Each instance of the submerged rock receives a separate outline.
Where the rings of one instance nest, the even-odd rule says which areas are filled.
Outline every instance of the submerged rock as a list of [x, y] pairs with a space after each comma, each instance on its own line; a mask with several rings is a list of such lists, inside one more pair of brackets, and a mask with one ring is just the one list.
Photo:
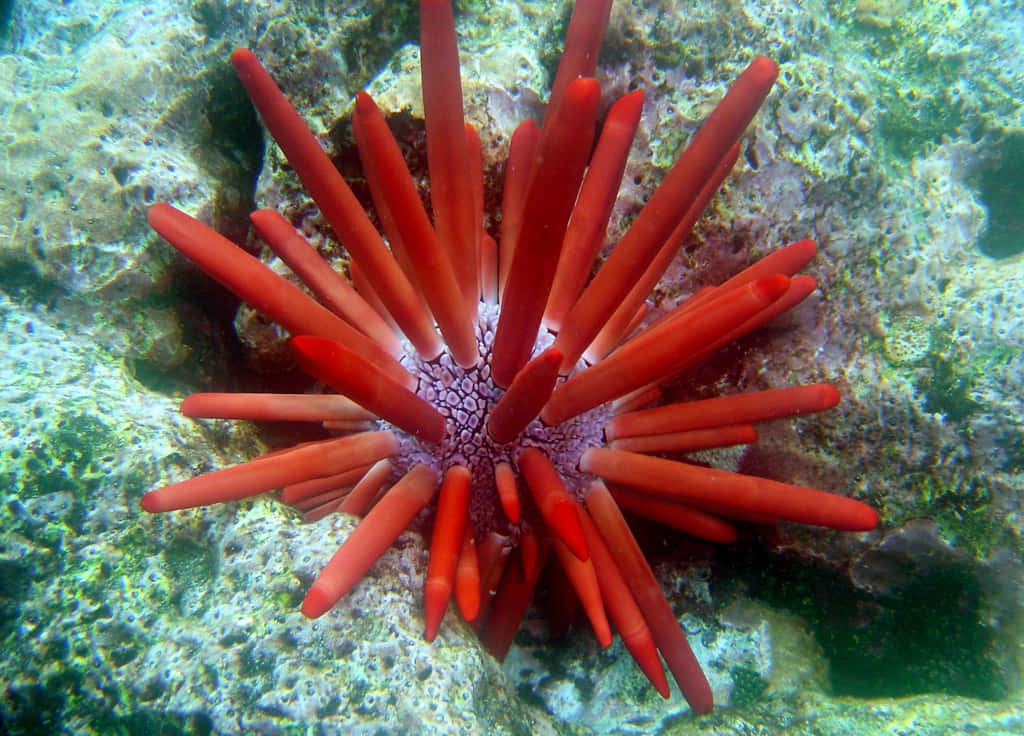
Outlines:
[[[772, 54], [784, 65], [781, 84], [745, 139], [742, 163], [687, 246], [654, 310], [790, 239], [815, 236], [822, 246], [813, 270], [828, 297], [718, 359], [673, 389], [681, 396], [714, 393], [723, 374], [739, 389], [837, 378], [845, 400], [831, 415], [766, 426], [759, 446], [735, 462], [745, 470], [853, 493], [877, 505], [888, 533], [846, 540], [786, 529], [718, 554], [677, 537], [648, 538], [661, 580], [711, 673], [722, 710], [696, 721], [650, 692], [618, 645], [602, 653], [580, 632], [553, 649], [536, 621], [525, 627], [503, 668], [482, 651], [468, 628], [447, 618], [439, 642], [426, 646], [421, 636], [422, 540], [408, 533], [340, 606], [312, 624], [296, 608], [312, 577], [353, 526], [339, 515], [308, 525], [270, 499], [164, 517], [144, 516], [136, 501], [149, 488], [257, 455], [273, 437], [234, 423], [184, 421], [176, 410], [181, 395], [249, 375], [232, 330], [235, 304], [170, 253], [145, 225], [145, 206], [167, 198], [244, 243], [252, 191], [264, 206], [277, 205], [296, 188], [262, 133], [225, 60], [231, 47], [247, 44], [257, 52], [336, 153], [344, 152], [345, 115], [353, 92], [366, 86], [417, 135], [415, 15], [406, 5], [371, 3], [315, 15], [305, 3], [224, 1], [195, 3], [15, 3], [0, 39], [6, 162], [0, 171], [0, 397], [4, 406], [0, 446], [0, 639], [3, 649], [0, 727], [13, 733], [285, 733], [297, 721], [327, 732], [622, 733], [874, 733], [912, 723], [914, 733], [1017, 733], [1021, 728], [1021, 533], [1020, 298], [1024, 259], [1006, 243], [1015, 226], [998, 194], [1019, 187], [1006, 164], [1019, 160], [1022, 89], [1020, 19], [1001, 6], [927, 5], [927, 22], [868, 3], [839, 8], [822, 3], [704, 3], [682, 12], [671, 3], [617, 3], [598, 74], [605, 90], [646, 89], [647, 105], [613, 225], [627, 223], [729, 81], [754, 53]], [[469, 114], [494, 136], [485, 142], [491, 179], [513, 122], [539, 109], [564, 19], [539, 2], [478, 7], [459, 4]], [[914, 686], [876, 675], [879, 663], [906, 664]], [[903, 638], [896, 622], [923, 636]]]

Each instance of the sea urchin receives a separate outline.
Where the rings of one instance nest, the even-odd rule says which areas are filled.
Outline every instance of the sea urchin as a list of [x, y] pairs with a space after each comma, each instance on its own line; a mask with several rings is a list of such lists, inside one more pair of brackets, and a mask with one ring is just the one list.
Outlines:
[[351, 258], [354, 289], [276, 211], [253, 212], [255, 230], [317, 296], [319, 303], [217, 233], [166, 203], [152, 206], [148, 221], [161, 236], [260, 312], [288, 330], [299, 365], [338, 394], [196, 394], [184, 400], [186, 416], [320, 422], [335, 434], [149, 492], [141, 500], [145, 511], [160, 512], [232, 500], [283, 487], [282, 498], [315, 519], [337, 510], [366, 515], [314, 581], [301, 607], [306, 616], [320, 617], [345, 595], [424, 508], [434, 509], [425, 597], [425, 636], [434, 639], [451, 597], [491, 653], [504, 658], [549, 555], [574, 591], [602, 647], [610, 644], [613, 626], [659, 693], [670, 696], [659, 652], [695, 713], [712, 709], [711, 690], [619, 507], [714, 542], [730, 542], [738, 534], [729, 519], [762, 524], [785, 520], [849, 530], [870, 530], [878, 521], [871, 507], [842, 496], [656, 456], [749, 442], [757, 438], [751, 423], [833, 407], [839, 394], [829, 385], [800, 386], [659, 407], [659, 384], [799, 302], [816, 288], [812, 278], [795, 274], [815, 255], [814, 242], [800, 241], [777, 251], [720, 286], [705, 288], [642, 330], [646, 299], [739, 154], [737, 142], [778, 75], [774, 62], [759, 57], [741, 74], [588, 284], [642, 108], [642, 93], [631, 92], [612, 105], [594, 142], [600, 92], [592, 73], [610, 11], [611, 0], [577, 1], [544, 122], [523, 122], [511, 140], [506, 168], [498, 243], [485, 232], [479, 137], [464, 120], [451, 0], [421, 0], [421, 59], [433, 220], [428, 215], [382, 113], [365, 92], [357, 97], [352, 125], [387, 245], [319, 143], [252, 53], [237, 49], [231, 59], [259, 114]]

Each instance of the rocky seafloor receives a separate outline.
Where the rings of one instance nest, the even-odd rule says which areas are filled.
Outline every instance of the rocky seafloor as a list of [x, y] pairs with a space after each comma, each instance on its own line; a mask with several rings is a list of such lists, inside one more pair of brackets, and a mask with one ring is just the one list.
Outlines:
[[[837, 383], [845, 400], [828, 415], [772, 425], [738, 463], [745, 469], [857, 495], [880, 510], [882, 528], [860, 536], [791, 528], [720, 551], [647, 528], [645, 548], [710, 678], [719, 706], [713, 715], [694, 720], [678, 693], [666, 704], [647, 685], [619, 643], [602, 652], [584, 630], [552, 643], [540, 619], [528, 621], [503, 667], [483, 651], [469, 630], [449, 617], [434, 645], [423, 642], [420, 597], [426, 555], [419, 535], [409, 531], [342, 604], [314, 623], [297, 612], [306, 587], [355, 521], [339, 514], [309, 525], [271, 498], [160, 516], [143, 515], [137, 501], [147, 489], [254, 456], [280, 438], [280, 430], [182, 419], [177, 403], [191, 391], [286, 383], [290, 373], [261, 323], [175, 255], [144, 223], [148, 204], [168, 200], [244, 243], [251, 206], [278, 206], [317, 233], [319, 222], [258, 123], [226, 60], [234, 46], [252, 47], [342, 161], [353, 156], [346, 123], [353, 93], [366, 87], [413, 140], [420, 127], [415, 2], [101, 2], [0, 3], [0, 103], [4, 156], [0, 165], [0, 679], [0, 733], [348, 733], [1009, 734], [1024, 731], [1024, 551], [1021, 317], [1024, 313], [1024, 22], [1014, 2], [730, 2], [616, 2], [597, 74], [607, 99], [633, 86], [646, 90], [644, 115], [615, 214], [615, 228], [630, 220], [724, 88], [756, 53], [772, 56], [782, 65], [781, 79], [746, 136], [740, 163], [657, 294], [657, 306], [731, 274], [753, 257], [794, 239], [813, 236], [822, 247], [811, 268], [821, 294], [771, 329], [727, 351], [671, 389], [682, 396], [825, 380]], [[565, 26], [566, 4], [456, 2], [468, 117], [482, 129], [492, 179], [514, 123], [540, 110]]]

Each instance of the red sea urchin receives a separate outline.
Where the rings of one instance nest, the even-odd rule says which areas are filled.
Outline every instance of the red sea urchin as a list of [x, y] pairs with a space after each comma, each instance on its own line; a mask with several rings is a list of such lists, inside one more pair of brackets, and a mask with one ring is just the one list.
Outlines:
[[710, 688], [619, 507], [717, 543], [737, 539], [729, 518], [758, 523], [786, 520], [850, 530], [870, 530], [878, 521], [872, 508], [846, 497], [645, 454], [694, 450], [754, 441], [753, 422], [831, 408], [839, 399], [831, 385], [802, 386], [652, 408], [662, 382], [801, 301], [816, 287], [811, 277], [795, 275], [816, 252], [809, 240], [784, 247], [718, 287], [708, 287], [640, 331], [645, 302], [695, 221], [737, 158], [737, 141], [773, 85], [778, 69], [770, 59], [756, 58], [738, 78], [589, 284], [586, 280], [600, 244], [640, 113], [642, 94], [630, 93], [611, 106], [595, 146], [592, 139], [601, 91], [592, 76], [611, 0], [578, 0], [544, 122], [524, 122], [512, 137], [506, 171], [500, 240], [496, 245], [482, 228], [483, 192], [477, 133], [464, 124], [454, 21], [449, 0], [421, 0], [421, 57], [433, 221], [428, 216], [383, 116], [366, 93], [358, 95], [352, 124], [387, 246], [313, 135], [250, 51], [237, 50], [231, 60], [259, 113], [368, 285], [360, 293], [325, 264], [280, 214], [264, 210], [251, 215], [256, 230], [320, 300], [315, 301], [217, 233], [165, 203], [150, 209], [149, 222], [159, 234], [245, 301], [292, 333], [291, 345], [301, 366], [339, 395], [199, 394], [186, 398], [181, 410], [189, 416], [320, 422], [340, 436], [304, 444], [146, 493], [141, 502], [146, 512], [166, 511], [232, 500], [283, 487], [282, 499], [315, 518], [337, 510], [366, 515], [311, 586], [301, 607], [306, 616], [321, 616], [348, 592], [437, 493], [425, 594], [425, 636], [433, 640], [451, 597], [495, 657], [504, 658], [547, 559], [557, 560], [603, 647], [611, 642], [612, 625], [661, 695], [670, 695], [659, 652], [695, 713], [713, 708]]

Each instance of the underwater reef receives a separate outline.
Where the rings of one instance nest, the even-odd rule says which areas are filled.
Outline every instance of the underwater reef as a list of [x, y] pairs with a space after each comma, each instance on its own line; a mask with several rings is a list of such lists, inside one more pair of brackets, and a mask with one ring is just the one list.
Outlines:
[[[185, 419], [178, 410], [185, 394], [215, 390], [288, 390], [303, 381], [280, 331], [177, 256], [146, 224], [146, 210], [169, 201], [285, 272], [249, 231], [247, 214], [257, 206], [281, 210], [324, 254], [338, 255], [315, 207], [257, 118], [227, 59], [236, 47], [251, 48], [320, 138], [361, 199], [369, 203], [351, 130], [352, 100], [365, 88], [384, 111], [415, 175], [426, 175], [416, 3], [12, 3], [0, 22], [5, 158], [0, 174], [0, 304], [2, 352], [0, 628], [4, 652], [0, 728], [11, 733], [289, 733], [297, 723], [321, 732], [558, 733], [875, 733], [904, 724], [918, 733], [1013, 733], [1022, 726], [1021, 408], [1024, 242], [1020, 225], [1024, 24], [1010, 3], [849, 3], [614, 3], [595, 75], [606, 103], [637, 87], [646, 99], [607, 240], [616, 243], [709, 112], [752, 58], [764, 54], [780, 63], [779, 80], [741, 140], [740, 158], [648, 305], [655, 316], [707, 284], [717, 284], [785, 243], [812, 237], [819, 250], [809, 269], [820, 287], [804, 304], [663, 388], [667, 396], [690, 399], [824, 381], [835, 383], [843, 400], [829, 412], [763, 425], [756, 445], [707, 458], [714, 464], [858, 498], [878, 510], [880, 528], [860, 535], [785, 525], [719, 548], [645, 522], [633, 524], [641, 545], [716, 695], [714, 714], [695, 718], [679, 694], [662, 701], [619, 642], [601, 650], [585, 622], [554, 638], [542, 615], [530, 614], [500, 665], [450, 611], [432, 645], [424, 641], [421, 598], [429, 545], [417, 531], [407, 531], [333, 611], [311, 622], [298, 609], [311, 584], [358, 519], [338, 513], [311, 524], [270, 496], [154, 517], [138, 508], [144, 492], [284, 446], [293, 427]], [[456, 2], [466, 118], [480, 129], [487, 192], [499, 192], [509, 140], [519, 120], [542, 115], [571, 10], [569, 4]]]

